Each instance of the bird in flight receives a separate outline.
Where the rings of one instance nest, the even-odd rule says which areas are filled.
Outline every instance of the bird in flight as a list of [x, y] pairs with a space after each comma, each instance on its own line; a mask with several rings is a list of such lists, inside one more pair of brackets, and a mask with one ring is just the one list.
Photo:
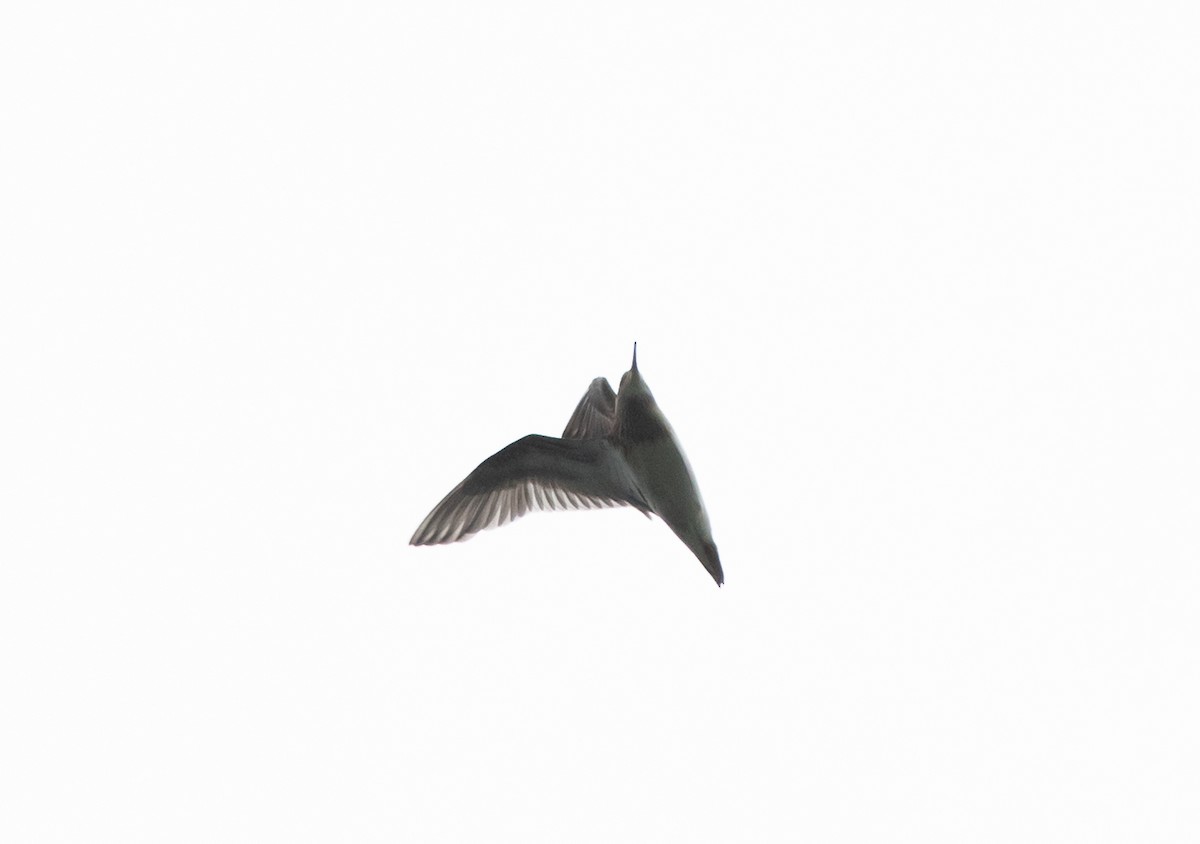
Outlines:
[[647, 516], [658, 514], [699, 560], [719, 587], [723, 582], [723, 571], [709, 521], [691, 468], [672, 429], [639, 372], [635, 342], [632, 367], [622, 377], [618, 394], [604, 377], [594, 379], [569, 420], [561, 438], [530, 434], [507, 446], [484, 461], [441, 500], [418, 527], [409, 544], [416, 545], [443, 544], [465, 540], [480, 531], [507, 524], [533, 510], [558, 510], [632, 506]]

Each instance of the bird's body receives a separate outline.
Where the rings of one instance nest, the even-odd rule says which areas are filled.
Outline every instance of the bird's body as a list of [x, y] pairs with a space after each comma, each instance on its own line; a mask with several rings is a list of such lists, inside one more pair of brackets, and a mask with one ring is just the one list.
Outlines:
[[560, 439], [530, 434], [489, 457], [439, 503], [420, 525], [411, 540], [412, 545], [440, 544], [463, 540], [484, 529], [505, 524], [534, 509], [572, 509], [630, 505], [646, 514], [657, 514], [695, 554], [719, 586], [723, 583], [723, 572], [704, 506], [692, 471], [673, 432], [637, 369], [636, 344], [632, 368], [622, 377], [619, 394], [614, 394], [606, 378], [595, 379], [575, 410]]

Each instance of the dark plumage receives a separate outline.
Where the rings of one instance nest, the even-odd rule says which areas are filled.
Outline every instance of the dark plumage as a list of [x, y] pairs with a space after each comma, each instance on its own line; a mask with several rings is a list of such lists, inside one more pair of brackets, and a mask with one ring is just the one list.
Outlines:
[[719, 586], [723, 583], [723, 570], [694, 476], [672, 430], [638, 371], [635, 344], [632, 368], [622, 377], [620, 392], [615, 394], [605, 377], [594, 379], [570, 418], [561, 438], [533, 435], [523, 437], [485, 460], [435, 507], [416, 530], [410, 542], [414, 545], [441, 544], [464, 540], [482, 530], [506, 524], [533, 510], [586, 509], [627, 505], [660, 516], [697, 557]]

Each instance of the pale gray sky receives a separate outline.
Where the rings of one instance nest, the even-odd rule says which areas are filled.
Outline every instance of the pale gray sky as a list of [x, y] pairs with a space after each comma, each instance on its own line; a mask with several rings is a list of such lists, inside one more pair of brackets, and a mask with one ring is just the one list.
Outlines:
[[[1196, 662], [1200, 384], [1200, 116], [1194, 10], [1185, 4], [590, 4], [116, 4], [8, 9], [0, 28], [4, 103], [0, 340], [4, 392], [0, 609], [3, 841], [1182, 841], [1200, 832]], [[456, 546], [413, 549], [405, 543], [431, 506], [482, 459], [525, 433], [558, 434], [592, 377], [620, 378], [636, 339], [642, 371], [681, 439], [701, 484], [728, 581], [720, 590], [668, 528], [628, 510], [534, 515]]]

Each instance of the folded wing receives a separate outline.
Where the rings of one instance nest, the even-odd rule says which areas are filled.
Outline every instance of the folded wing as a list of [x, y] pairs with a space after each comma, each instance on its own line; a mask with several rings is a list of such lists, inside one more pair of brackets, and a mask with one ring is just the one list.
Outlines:
[[506, 524], [534, 510], [588, 509], [631, 505], [646, 513], [648, 507], [630, 485], [614, 446], [605, 439], [561, 439], [537, 435], [529, 435], [511, 444], [483, 462], [442, 500], [419, 526], [409, 543], [415, 545], [443, 544], [463, 540], [482, 530]]

